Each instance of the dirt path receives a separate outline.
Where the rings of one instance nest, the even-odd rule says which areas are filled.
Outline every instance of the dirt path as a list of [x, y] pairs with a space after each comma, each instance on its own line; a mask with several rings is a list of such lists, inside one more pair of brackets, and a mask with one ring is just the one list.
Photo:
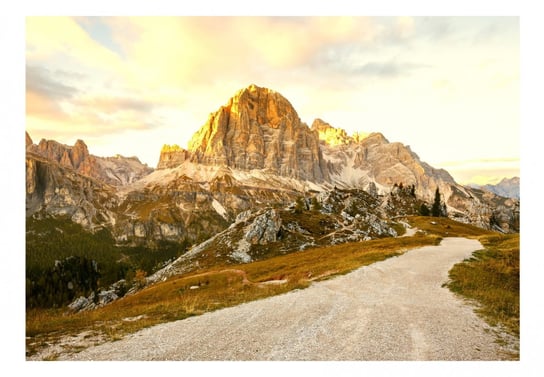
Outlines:
[[504, 357], [490, 328], [475, 315], [472, 308], [441, 286], [447, 279], [447, 270], [482, 246], [477, 241], [459, 238], [447, 238], [438, 246], [423, 247], [324, 282], [315, 283], [307, 289], [289, 293], [142, 330], [119, 341], [92, 347], [69, 357], [80, 360], [498, 360]]

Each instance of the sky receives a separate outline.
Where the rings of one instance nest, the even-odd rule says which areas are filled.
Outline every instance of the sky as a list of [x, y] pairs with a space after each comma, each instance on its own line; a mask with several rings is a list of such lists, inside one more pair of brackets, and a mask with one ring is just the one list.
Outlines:
[[85, 140], [91, 153], [100, 156], [122, 155], [139, 157], [141, 161], [155, 168], [163, 144], [177, 144], [183, 147], [208, 118], [238, 90], [252, 84], [273, 89], [292, 102], [302, 121], [310, 125], [316, 117], [348, 132], [381, 132], [391, 142], [403, 142], [432, 166], [447, 169], [459, 183], [494, 183], [503, 177], [519, 176], [520, 142], [519, 76], [520, 72], [520, 17], [318, 17], [263, 17], [27, 17], [25, 29], [26, 129], [37, 144], [42, 137], [73, 145], [77, 139]]

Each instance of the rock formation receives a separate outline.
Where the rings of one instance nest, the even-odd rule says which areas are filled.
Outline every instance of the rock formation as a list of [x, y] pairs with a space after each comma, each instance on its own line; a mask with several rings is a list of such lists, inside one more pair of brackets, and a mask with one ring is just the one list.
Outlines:
[[35, 214], [44, 214], [56, 216], [65, 216], [91, 230], [98, 226], [111, 225], [115, 222], [116, 214], [114, 210], [118, 204], [113, 188], [105, 184], [80, 174], [54, 161], [48, 160], [38, 156], [27, 155], [26, 162], [26, 212], [27, 216]]
[[346, 131], [342, 129], [333, 127], [329, 124], [318, 118], [313, 121], [311, 128], [312, 130], [318, 133], [319, 140], [323, 141], [326, 144], [332, 146], [340, 145], [344, 144], [348, 144], [354, 140], [347, 135]]
[[29, 134], [27, 133], [29, 132], [25, 132], [25, 140], [26, 148], [27, 148], [32, 145], [33, 145], [33, 141]]
[[124, 157], [119, 155], [104, 158], [91, 155], [85, 142], [81, 140], [77, 140], [74, 146], [65, 145], [53, 140], [42, 139], [38, 145], [33, 144], [28, 131], [26, 134], [26, 148], [27, 152], [39, 155], [49, 160], [58, 162], [61, 166], [72, 169], [86, 176], [94, 178], [111, 185], [125, 185], [133, 182], [152, 172], [153, 169], [141, 163], [137, 157]]
[[175, 144], [173, 145], [164, 145], [162, 149], [161, 149], [159, 161], [157, 167], [157, 169], [175, 168], [184, 162], [184, 161], [189, 160], [190, 154], [188, 151]]
[[211, 115], [203, 127], [194, 135], [189, 143], [189, 150], [191, 154], [191, 161], [202, 164], [213, 165], [222, 165], [243, 170], [262, 169], [278, 175], [316, 182], [322, 182], [328, 179], [319, 145], [318, 134], [303, 123], [289, 101], [279, 94], [271, 90], [252, 85], [247, 88], [240, 90], [227, 104]]

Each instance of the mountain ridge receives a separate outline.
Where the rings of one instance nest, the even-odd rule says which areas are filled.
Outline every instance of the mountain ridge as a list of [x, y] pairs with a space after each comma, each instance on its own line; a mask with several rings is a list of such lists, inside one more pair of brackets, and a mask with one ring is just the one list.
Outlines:
[[[410, 188], [418, 199], [431, 203], [438, 188], [450, 218], [488, 228], [493, 226], [506, 232], [519, 230], [519, 202], [459, 185], [447, 171], [434, 168], [421, 160], [409, 147], [397, 142], [390, 143], [381, 133], [357, 133], [352, 136], [320, 119], [315, 119], [311, 127], [302, 122], [288, 100], [273, 90], [251, 85], [240, 90], [215, 112], [193, 136], [187, 150], [175, 145], [165, 145], [161, 150], [157, 169], [153, 170], [135, 160], [120, 157], [103, 158], [90, 155], [84, 142], [79, 139], [72, 148], [53, 141], [42, 141], [37, 147], [27, 133], [27, 160], [36, 154], [84, 176], [90, 176], [109, 186], [115, 197], [107, 211], [99, 206], [85, 210], [86, 218], [104, 218], [102, 225], [109, 228], [117, 242], [139, 243], [160, 240], [198, 242], [226, 228], [241, 212], [263, 208], [268, 205], [286, 206], [300, 197], [309, 197], [339, 189], [360, 189], [380, 195], [385, 201], [397, 186]], [[46, 199], [29, 192], [27, 184], [27, 200], [33, 201], [28, 215], [41, 211], [47, 212], [57, 192]], [[117, 166], [116, 160], [136, 164], [136, 170], [126, 169], [119, 175], [108, 174], [108, 164]], [[73, 187], [89, 185], [88, 180], [81, 178], [78, 185], [54, 178], [69, 185], [62, 188], [68, 196], [82, 197]], [[30, 184], [34, 176], [31, 163], [26, 166]], [[50, 213], [59, 213], [53, 205]]]
[[508, 178], [506, 177], [496, 184], [477, 185], [477, 187], [482, 189], [488, 191], [492, 192], [498, 195], [515, 199], [520, 199], [520, 177], [514, 177]]
[[150, 173], [155, 170], [140, 162], [137, 156], [127, 157], [118, 154], [111, 157], [99, 157], [90, 154], [86, 143], [79, 138], [72, 147], [58, 142], [54, 140], [41, 139], [37, 145], [33, 143], [31, 136], [26, 131], [26, 151], [43, 157], [49, 160], [56, 161], [62, 166], [70, 168], [86, 176], [95, 178], [112, 185], [117, 186], [127, 185], [137, 180]]

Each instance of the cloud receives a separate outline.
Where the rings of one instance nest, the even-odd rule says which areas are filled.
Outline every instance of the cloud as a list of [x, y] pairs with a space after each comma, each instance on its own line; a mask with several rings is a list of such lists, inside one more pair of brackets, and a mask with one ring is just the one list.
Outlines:
[[357, 41], [361, 43], [368, 43], [376, 38], [379, 32], [377, 24], [371, 19], [363, 17], [133, 17], [106, 19], [116, 44], [122, 47], [125, 63], [128, 71], [132, 72], [133, 78], [153, 87], [164, 84], [183, 86], [199, 84], [209, 85], [218, 80], [234, 80], [250, 76], [262, 76], [271, 71], [291, 73], [299, 67], [312, 60], [317, 53], [329, 45]]
[[154, 114], [154, 110], [158, 105], [153, 100], [149, 100], [144, 96], [131, 96], [124, 93], [109, 94], [106, 90], [99, 93], [88, 93], [62, 81], [53, 79], [56, 77], [73, 79], [81, 76], [67, 72], [52, 71], [43, 67], [27, 66], [26, 73], [26, 111], [29, 127], [49, 127], [62, 129], [65, 133], [101, 134], [105, 135], [130, 130], [144, 130], [154, 128], [163, 124], [162, 118]]
[[432, 67], [430, 65], [414, 63], [404, 62], [387, 61], [385, 62], [369, 62], [359, 67], [353, 68], [352, 72], [360, 74], [367, 76], [388, 77], [395, 77], [408, 75], [416, 70]]
[[62, 60], [57, 62], [65, 65], [76, 64], [80, 70], [93, 68], [93, 70], [100, 69], [110, 72], [114, 71], [121, 72], [120, 67], [121, 59], [117, 54], [101, 45], [91, 38], [87, 33], [74, 19], [67, 17], [26, 17], [26, 61], [41, 62], [62, 58]]
[[75, 87], [67, 85], [61, 82], [54, 80], [51, 73], [47, 68], [36, 66], [26, 66], [26, 91], [34, 93], [38, 95], [50, 98], [56, 100], [60, 100], [72, 98], [78, 91]]
[[397, 35], [401, 38], [407, 38], [412, 36], [415, 30], [415, 22], [413, 18], [411, 17], [397, 17], [396, 20], [395, 27], [395, 31]]
[[75, 105], [84, 108], [90, 108], [95, 109], [96, 112], [102, 113], [111, 114], [123, 111], [126, 112], [134, 112], [144, 114], [151, 112], [155, 106], [152, 102], [148, 101], [143, 98], [120, 97], [102, 96], [97, 96], [95, 97], [83, 97], [74, 102]]
[[481, 184], [494, 184], [506, 177], [520, 176], [520, 158], [482, 158], [476, 159], [452, 161], [448, 161], [437, 164], [437, 167], [444, 168], [454, 176], [457, 182], [464, 184], [472, 183]]

